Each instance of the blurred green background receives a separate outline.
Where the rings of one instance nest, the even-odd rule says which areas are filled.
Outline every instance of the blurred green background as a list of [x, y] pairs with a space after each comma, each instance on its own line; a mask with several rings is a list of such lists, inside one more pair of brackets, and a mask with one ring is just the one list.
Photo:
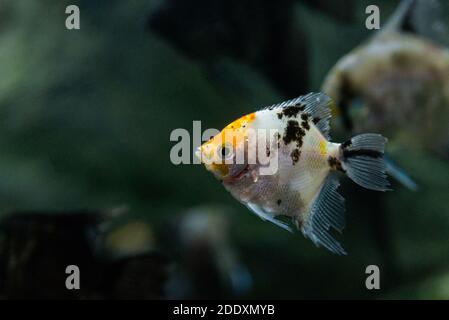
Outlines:
[[[177, 256], [171, 248], [175, 234], [166, 234], [166, 225], [182, 218], [184, 213], [193, 208], [208, 206], [221, 207], [231, 223], [227, 242], [252, 277], [251, 285], [239, 298], [449, 298], [449, 161], [424, 152], [396, 149], [395, 156], [420, 185], [419, 191], [411, 192], [393, 183], [394, 191], [380, 195], [354, 187], [343, 178], [341, 194], [346, 198], [347, 228], [337, 237], [348, 252], [349, 256], [336, 256], [321, 248], [316, 248], [299, 233], [291, 234], [262, 221], [231, 197], [211, 174], [198, 165], [173, 165], [170, 161], [170, 133], [178, 127], [192, 131], [192, 120], [202, 120], [202, 128], [221, 128], [235, 118], [264, 106], [319, 89], [325, 75], [338, 59], [374, 32], [365, 29], [365, 7], [373, 1], [192, 1], [144, 0], [122, 1], [98, 1], [4, 0], [0, 6], [0, 215], [27, 210], [61, 211], [86, 208], [104, 210], [125, 206], [129, 209], [125, 219], [142, 219], [149, 223], [157, 237], [157, 247], [177, 262]], [[365, 267], [371, 264], [379, 265], [381, 272], [381, 289], [369, 291], [365, 287]], [[65, 7], [77, 3], [81, 12], [81, 30], [65, 29]], [[381, 9], [381, 25], [395, 8], [397, 1], [375, 1]]]

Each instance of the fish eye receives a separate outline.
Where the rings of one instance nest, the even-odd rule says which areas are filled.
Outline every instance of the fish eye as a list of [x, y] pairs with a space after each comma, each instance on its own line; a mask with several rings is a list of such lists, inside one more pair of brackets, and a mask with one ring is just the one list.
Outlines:
[[227, 159], [231, 157], [233, 152], [232, 147], [228, 145], [224, 145], [219, 147], [218, 153], [221, 157], [223, 159]]

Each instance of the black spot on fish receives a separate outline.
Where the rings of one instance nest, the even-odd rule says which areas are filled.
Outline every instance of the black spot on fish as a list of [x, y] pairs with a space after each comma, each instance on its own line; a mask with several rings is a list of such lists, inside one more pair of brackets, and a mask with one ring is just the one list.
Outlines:
[[275, 138], [277, 141], [277, 146], [279, 150], [280, 147], [280, 142], [281, 136], [279, 132], [277, 132], [274, 137], [275, 137]]
[[329, 156], [328, 161], [329, 164], [331, 168], [335, 168], [338, 162], [338, 159], [332, 156]]
[[291, 156], [292, 160], [292, 164], [294, 165], [299, 161], [300, 155], [300, 150], [297, 148], [296, 148], [292, 151]]
[[278, 118], [281, 119], [282, 119], [283, 115], [283, 113], [281, 112], [279, 113], [277, 113]]
[[318, 117], [316, 117], [312, 119], [312, 122], [316, 125], [321, 119]]
[[280, 205], [282, 201], [280, 200], [282, 199], [278, 199], [277, 201], [277, 205]]
[[328, 161], [329, 166], [333, 169], [338, 170], [344, 172], [346, 171], [342, 168], [342, 165], [340, 161], [335, 157], [331, 156], [329, 156]]
[[282, 112], [282, 114], [289, 118], [295, 117], [299, 114], [298, 113], [304, 110], [304, 106], [300, 104], [296, 104], [298, 105], [289, 106], [284, 108]]
[[351, 139], [349, 140], [348, 140], [344, 142], [341, 144], [341, 148], [344, 149], [352, 145], [352, 143]]
[[284, 143], [287, 145], [293, 141], [297, 143], [299, 149], [302, 145], [302, 139], [305, 135], [305, 131], [299, 126], [298, 121], [294, 120], [289, 120], [287, 123], [287, 128], [286, 126], [283, 138]]
[[310, 128], [310, 126], [308, 122], [309, 118], [309, 115], [307, 113], [303, 113], [301, 116], [302, 121], [301, 125], [304, 129], [304, 130], [308, 131]]
[[308, 131], [310, 129], [310, 125], [309, 125], [308, 121], [302, 121], [301, 125], [304, 130]]

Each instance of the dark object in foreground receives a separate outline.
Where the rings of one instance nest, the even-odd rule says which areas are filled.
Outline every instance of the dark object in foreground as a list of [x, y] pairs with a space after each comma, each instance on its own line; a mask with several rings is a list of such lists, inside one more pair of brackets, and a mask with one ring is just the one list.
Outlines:
[[[168, 276], [167, 273], [168, 259], [159, 253], [149, 251], [117, 258], [111, 258], [102, 251], [102, 225], [107, 219], [107, 214], [87, 211], [77, 211], [75, 212], [20, 212], [9, 215], [0, 222], [0, 297], [8, 299], [80, 299], [149, 298], [154, 299], [163, 298], [163, 287]], [[65, 272], [68, 265], [77, 265], [80, 271], [80, 290], [68, 290], [65, 284], [68, 276]]]

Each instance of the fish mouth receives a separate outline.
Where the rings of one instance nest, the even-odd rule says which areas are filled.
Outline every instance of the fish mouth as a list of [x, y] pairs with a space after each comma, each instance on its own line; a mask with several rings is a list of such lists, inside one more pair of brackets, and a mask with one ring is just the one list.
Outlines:
[[247, 164], [242, 170], [232, 177], [235, 179], [239, 179], [245, 174], [249, 171], [249, 164]]
[[[204, 161], [204, 157], [207, 157], [207, 152], [206, 155], [203, 151], [202, 145], [196, 149], [195, 153], [196, 157], [200, 160], [200, 163], [205, 165], [206, 169], [221, 176], [225, 176], [228, 174], [229, 170], [227, 165], [222, 163], [214, 163], [213, 161], [209, 162], [208, 161]], [[205, 158], [208, 159], [210, 158]]]

